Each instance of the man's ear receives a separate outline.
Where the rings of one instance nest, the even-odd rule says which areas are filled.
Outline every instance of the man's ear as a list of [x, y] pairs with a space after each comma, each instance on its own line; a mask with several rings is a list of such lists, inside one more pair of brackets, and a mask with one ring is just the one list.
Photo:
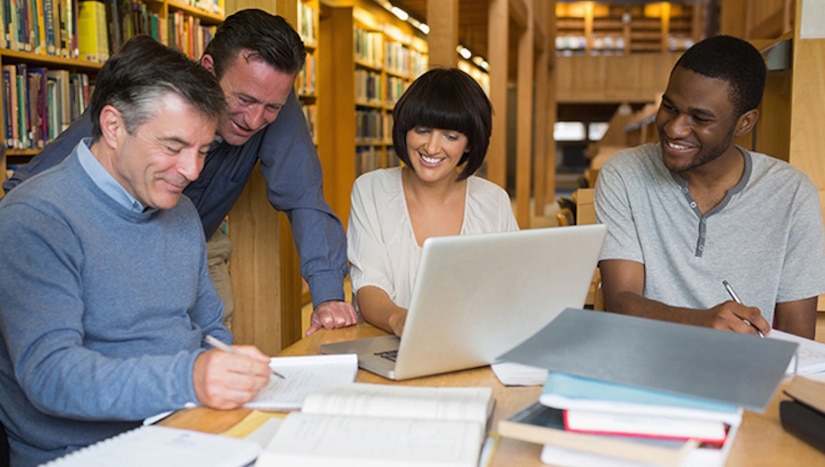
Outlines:
[[758, 119], [759, 115], [759, 109], [753, 109], [740, 116], [737, 122], [735, 133], [735, 137], [740, 137], [745, 135], [751, 132], [755, 125]]
[[204, 54], [206, 55], [203, 55], [200, 61], [200, 65], [205, 69], [214, 75], [215, 75], [214, 64], [214, 59], [208, 54]]
[[102, 135], [101, 139], [108, 148], [115, 149], [118, 147], [120, 138], [126, 133], [125, 126], [120, 111], [111, 105], [106, 105], [101, 111], [99, 119]]

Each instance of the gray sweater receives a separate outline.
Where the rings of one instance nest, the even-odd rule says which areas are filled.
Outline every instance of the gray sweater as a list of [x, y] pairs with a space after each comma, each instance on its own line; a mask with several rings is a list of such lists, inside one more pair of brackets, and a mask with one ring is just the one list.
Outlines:
[[193, 363], [203, 346], [202, 337], [208, 333], [227, 343], [233, 338], [221, 321], [223, 308], [208, 275], [203, 230], [193, 205], [185, 196], [174, 209], [133, 213], [106, 195], [80, 166], [76, 150], [64, 162], [21, 185], [0, 202], [0, 325], [0, 418], [9, 435], [12, 465], [35, 465], [134, 427], [148, 416], [182, 407], [188, 402], [197, 402], [192, 381]]

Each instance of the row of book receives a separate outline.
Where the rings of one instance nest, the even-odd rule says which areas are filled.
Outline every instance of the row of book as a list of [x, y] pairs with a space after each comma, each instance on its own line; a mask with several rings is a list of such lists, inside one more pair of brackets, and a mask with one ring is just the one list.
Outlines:
[[354, 79], [355, 83], [355, 98], [356, 102], [362, 104], [383, 105], [385, 101], [385, 95], [383, 79], [380, 73], [367, 69], [358, 68], [355, 71]]
[[304, 66], [295, 78], [295, 89], [299, 96], [314, 96], [316, 93], [316, 85], [317, 63], [315, 57], [311, 54], [307, 54]]
[[[193, 57], [199, 57], [203, 46], [214, 33], [215, 26], [201, 26], [199, 18], [185, 14], [181, 10], [169, 11], [169, 20], [150, 10], [145, 2], [138, 0], [3, 0], [0, 10], [0, 47], [20, 51], [99, 62], [103, 62], [127, 39], [137, 34], [149, 34], [167, 45], [176, 46]], [[213, 0], [194, 5], [210, 13], [223, 9]]]
[[383, 61], [383, 34], [379, 32], [365, 30], [359, 27], [354, 27], [354, 55], [356, 60], [366, 65], [376, 68], [381, 68]]
[[390, 168], [399, 166], [401, 162], [396, 153], [393, 147], [386, 147], [386, 156], [382, 159], [382, 148], [374, 146], [357, 146], [355, 156], [355, 172], [356, 178], [362, 174], [374, 170], [382, 168]]
[[317, 143], [317, 136], [316, 132], [317, 124], [317, 105], [311, 104], [302, 104], [302, 110], [307, 123], [308, 128], [313, 141]]
[[299, 0], [298, 0], [298, 8], [297, 21], [295, 28], [304, 41], [305, 45], [312, 47], [317, 43], [317, 36], [318, 38], [316, 23], [315, 19], [316, 15], [315, 11], [312, 6]]
[[399, 41], [386, 40], [381, 32], [369, 31], [355, 26], [354, 33], [354, 55], [357, 62], [376, 69], [385, 69], [389, 72], [408, 77], [415, 77], [426, 71], [428, 62], [427, 55]]
[[146, 3], [139, 0], [107, 0], [106, 3], [94, 0], [88, 0], [79, 2], [78, 15], [78, 41], [79, 59], [102, 63], [127, 40], [135, 35], [146, 34], [165, 44], [178, 49], [194, 59], [199, 58], [216, 31], [216, 25], [204, 25], [199, 17], [187, 14], [180, 10], [170, 11], [167, 18], [149, 10]]
[[355, 109], [356, 125], [356, 141], [360, 143], [383, 143], [388, 141], [391, 137], [391, 133], [393, 121], [392, 115], [379, 110], [371, 109]]
[[79, 117], [88, 105], [91, 89], [88, 75], [81, 73], [71, 73], [66, 70], [31, 67], [24, 64], [2, 66], [2, 80], [3, 88], [5, 147], [13, 149], [39, 149], [67, 128], [71, 121]]
[[2, 8], [0, 8], [0, 47], [18, 51], [24, 51], [69, 58], [77, 58], [78, 54], [77, 34], [78, 28], [77, 16], [78, 10], [76, 0], [2, 0]]
[[355, 97], [356, 103], [361, 105], [394, 106], [403, 94], [409, 85], [409, 81], [400, 77], [392, 76], [386, 76], [386, 80], [380, 73], [367, 69], [355, 69]]

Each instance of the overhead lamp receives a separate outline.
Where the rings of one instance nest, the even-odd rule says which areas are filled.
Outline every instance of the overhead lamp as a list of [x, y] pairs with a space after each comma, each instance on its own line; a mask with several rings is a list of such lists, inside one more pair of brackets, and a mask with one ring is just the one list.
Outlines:
[[404, 10], [396, 6], [392, 6], [391, 8], [391, 12], [401, 20], [406, 21], [410, 18], [408, 13]]
[[459, 45], [456, 50], [462, 58], [469, 60], [472, 56], [472, 52], [470, 50], [465, 47], [461, 45]]

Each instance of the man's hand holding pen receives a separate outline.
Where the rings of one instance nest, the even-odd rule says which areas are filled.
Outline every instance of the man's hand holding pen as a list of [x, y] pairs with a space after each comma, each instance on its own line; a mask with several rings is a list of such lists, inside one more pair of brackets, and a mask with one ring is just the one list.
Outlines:
[[232, 352], [215, 348], [203, 352], [196, 358], [193, 373], [193, 384], [198, 401], [205, 406], [217, 409], [231, 409], [238, 408], [255, 398], [260, 391], [267, 385], [273, 372], [269, 366], [270, 358], [262, 353], [257, 348], [250, 346], [231, 346]]
[[732, 331], [745, 334], [751, 334], [758, 335], [760, 331], [763, 336], [768, 334], [771, 328], [767, 321], [763, 318], [757, 307], [750, 307], [737, 303], [732, 300], [728, 300], [708, 310], [708, 326], [716, 329]]
[[[742, 320], [742, 322], [746, 325], [751, 327], [759, 337], [764, 337], [770, 330], [770, 326], [763, 318], [759, 309], [755, 307], [746, 307], [736, 292], [727, 280], [723, 280], [722, 283], [725, 289], [731, 298], [737, 305], [742, 305], [740, 313], [733, 312]], [[743, 332], [736, 329], [733, 329], [734, 331]]]

